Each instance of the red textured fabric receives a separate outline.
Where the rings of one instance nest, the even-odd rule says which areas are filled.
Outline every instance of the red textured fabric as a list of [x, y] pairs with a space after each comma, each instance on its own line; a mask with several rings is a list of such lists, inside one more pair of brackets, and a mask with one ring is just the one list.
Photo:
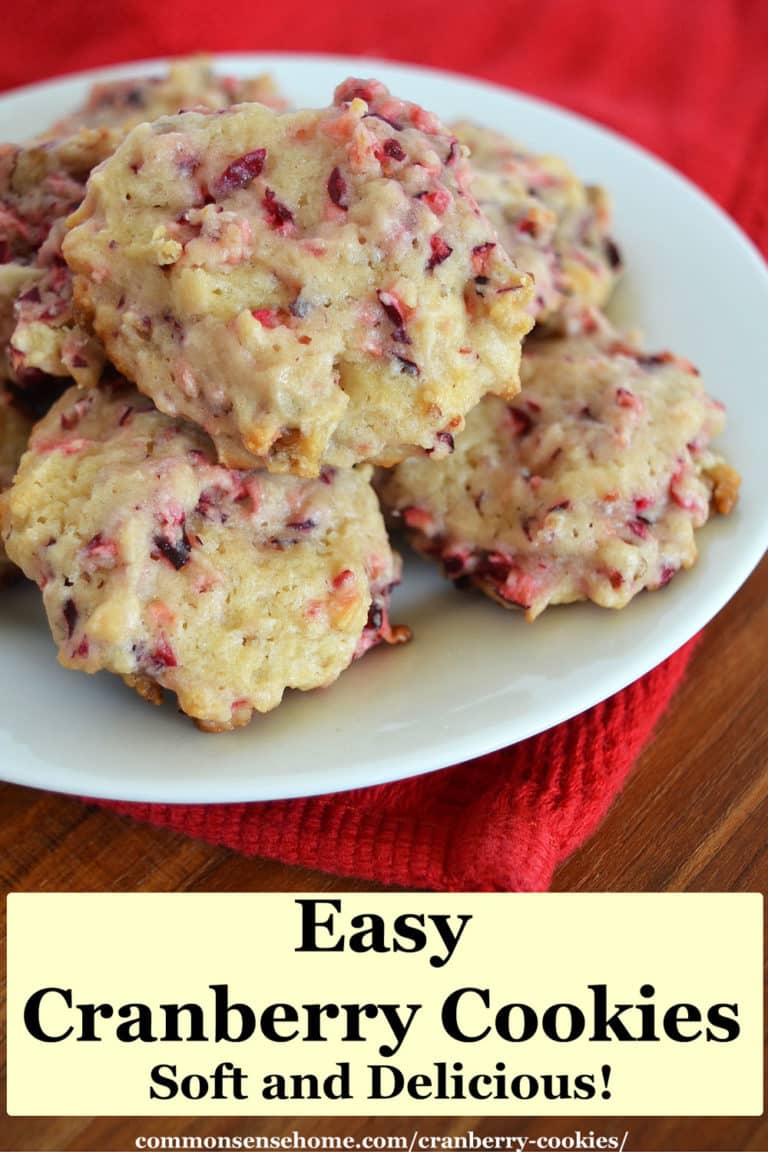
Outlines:
[[[219, 7], [206, 0], [118, 0], [107, 7], [99, 0], [5, 3], [0, 89], [68, 71], [139, 58], [202, 51], [276, 50], [359, 54], [415, 62], [477, 75], [555, 101], [617, 129], [678, 167], [733, 214], [764, 252], [768, 253], [768, 119], [768, 5], [762, 0], [648, 0], [632, 5], [613, 0], [478, 0], [469, 5], [391, 0], [379, 5], [339, 0], [328, 6], [309, 0], [285, 0], [272, 6], [238, 1]], [[429, 776], [341, 795], [293, 801], [224, 806], [112, 805], [119, 812], [245, 852], [391, 884], [451, 890], [538, 890], [548, 886], [555, 866], [594, 830], [616, 794], [683, 675], [693, 645], [689, 645], [648, 676], [582, 716], [515, 747]]]

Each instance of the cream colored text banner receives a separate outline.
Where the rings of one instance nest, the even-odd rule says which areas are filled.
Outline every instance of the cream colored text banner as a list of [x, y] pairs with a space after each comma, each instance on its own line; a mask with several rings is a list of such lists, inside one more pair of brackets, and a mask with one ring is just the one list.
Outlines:
[[8, 897], [8, 1112], [12, 1115], [567, 1115], [749, 1115], [763, 1112], [762, 897], [757, 894], [453, 894], [13, 894]]

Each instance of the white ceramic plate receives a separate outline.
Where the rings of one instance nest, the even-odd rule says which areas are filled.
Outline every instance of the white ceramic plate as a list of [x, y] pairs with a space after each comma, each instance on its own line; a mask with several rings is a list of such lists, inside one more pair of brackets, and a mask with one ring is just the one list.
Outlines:
[[[465, 115], [508, 132], [537, 149], [563, 155], [584, 179], [608, 186], [615, 205], [615, 229], [629, 270], [610, 311], [618, 322], [643, 327], [651, 346], [670, 346], [700, 365], [710, 391], [727, 403], [730, 421], [724, 447], [745, 478], [737, 513], [710, 523], [700, 535], [701, 562], [657, 594], [642, 595], [620, 614], [585, 605], [552, 609], [532, 626], [477, 595], [456, 592], [426, 563], [410, 558], [394, 604], [394, 620], [410, 623], [416, 636], [408, 647], [371, 653], [328, 690], [291, 695], [280, 708], [235, 734], [204, 736], [170, 704], [153, 710], [109, 674], [89, 678], [59, 669], [35, 588], [19, 589], [0, 598], [0, 777], [38, 787], [101, 797], [182, 802], [245, 801], [304, 795], [367, 785], [434, 770], [523, 739], [572, 716], [619, 690], [670, 655], [718, 612], [757, 564], [768, 543], [765, 430], [768, 425], [768, 270], [747, 240], [715, 206], [681, 177], [630, 143], [570, 113], [491, 85], [434, 71], [368, 60], [261, 54], [221, 57], [220, 69], [245, 75], [268, 68], [293, 101], [315, 107], [328, 102], [335, 84], [349, 74], [380, 77], [397, 93], [436, 111], [446, 119]], [[143, 63], [22, 89], [0, 99], [0, 139], [21, 139], [38, 131], [80, 100], [91, 81], [153, 70]]]

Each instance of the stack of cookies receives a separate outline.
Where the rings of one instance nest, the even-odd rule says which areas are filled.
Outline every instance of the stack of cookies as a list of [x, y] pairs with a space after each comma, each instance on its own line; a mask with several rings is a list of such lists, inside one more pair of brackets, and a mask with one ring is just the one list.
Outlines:
[[[603, 191], [584, 187], [561, 161], [528, 153], [498, 134], [468, 123], [449, 130], [425, 109], [397, 98], [377, 81], [347, 80], [325, 109], [290, 111], [267, 81], [223, 81], [195, 62], [159, 79], [98, 87], [86, 106], [28, 147], [8, 146], [0, 158], [0, 238], [8, 257], [0, 272], [0, 373], [6, 381], [0, 420], [1, 523], [7, 557], [40, 586], [61, 663], [87, 672], [110, 669], [152, 701], [169, 689], [202, 729], [221, 732], [279, 704], [285, 689], [325, 686], [372, 646], [407, 639], [408, 629], [389, 624], [389, 597], [401, 570], [387, 537], [378, 498], [418, 550], [438, 560], [446, 576], [535, 616], [549, 604], [584, 599], [619, 608], [642, 588], [658, 588], [696, 558], [693, 529], [734, 504], [738, 477], [709, 447], [723, 423], [722, 407], [706, 395], [694, 366], [668, 353], [650, 354], [612, 329], [601, 313], [622, 266]], [[29, 434], [31, 418], [54, 392], [62, 393]]]

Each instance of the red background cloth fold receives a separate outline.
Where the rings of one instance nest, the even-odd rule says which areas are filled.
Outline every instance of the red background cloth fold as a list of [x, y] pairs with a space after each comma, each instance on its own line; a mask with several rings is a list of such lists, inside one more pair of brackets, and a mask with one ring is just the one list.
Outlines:
[[[205, 51], [308, 51], [380, 56], [471, 73], [546, 98], [609, 125], [673, 163], [732, 213], [764, 252], [768, 254], [768, 5], [761, 0], [647, 0], [633, 5], [620, 0], [475, 0], [471, 5], [393, 0], [377, 5], [348, 0], [322, 5], [313, 0], [212, 5], [209, 0], [122, 0], [105, 7], [101, 0], [39, 0], [4, 5], [0, 90], [68, 71], [141, 58]], [[131, 816], [246, 852], [391, 884], [453, 890], [535, 890], [547, 887], [556, 865], [596, 828], [682, 677], [693, 645], [689, 645], [645, 678], [580, 717], [512, 748], [429, 776], [340, 795], [270, 803], [212, 806], [112, 805]]]

